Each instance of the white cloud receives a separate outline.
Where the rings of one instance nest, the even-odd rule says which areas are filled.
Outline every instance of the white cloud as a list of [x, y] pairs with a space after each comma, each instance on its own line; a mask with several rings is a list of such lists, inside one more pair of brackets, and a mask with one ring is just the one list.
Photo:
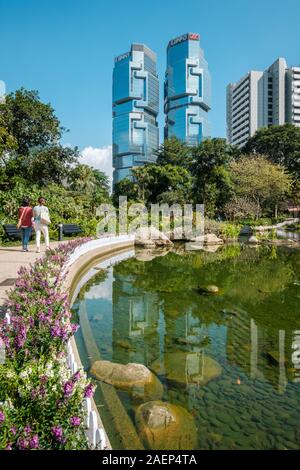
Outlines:
[[106, 280], [106, 281], [101, 283], [97, 285], [91, 286], [85, 294], [85, 299], [92, 299], [90, 300], [99, 299], [103, 299], [112, 300], [112, 284], [113, 278], [112, 279], [112, 274], [111, 272], [109, 276]]
[[112, 179], [112, 170], [113, 172], [112, 163], [112, 145], [99, 148], [95, 148], [91, 146], [85, 148], [81, 151], [81, 155], [79, 159], [80, 163], [88, 165], [96, 169], [98, 169], [106, 173], [110, 180], [111, 183]]
[[5, 95], [6, 89], [5, 82], [1, 80], [0, 81], [0, 103], [4, 102], [5, 100]]

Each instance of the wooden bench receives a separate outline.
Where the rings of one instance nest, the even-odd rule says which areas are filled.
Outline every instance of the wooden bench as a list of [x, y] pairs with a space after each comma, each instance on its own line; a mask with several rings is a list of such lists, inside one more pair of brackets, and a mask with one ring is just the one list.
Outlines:
[[61, 241], [62, 241], [64, 235], [77, 235], [83, 232], [83, 230], [76, 224], [59, 224], [58, 229], [58, 240]]
[[12, 224], [4, 224], [3, 227], [6, 234], [9, 238], [21, 239], [22, 235], [21, 229], [18, 229], [16, 225]]
[[[6, 234], [9, 238], [20, 239], [21, 241], [22, 236], [22, 232], [20, 228], [19, 230], [15, 224], [3, 224], [3, 227]], [[35, 233], [33, 228], [30, 237], [31, 238]]]

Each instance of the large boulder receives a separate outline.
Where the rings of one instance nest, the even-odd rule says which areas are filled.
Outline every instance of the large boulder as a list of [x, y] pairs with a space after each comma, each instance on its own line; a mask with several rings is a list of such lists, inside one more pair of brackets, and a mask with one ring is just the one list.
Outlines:
[[200, 251], [198, 250], [204, 251], [210, 253], [215, 253], [221, 246], [221, 244], [208, 245], [204, 245], [203, 242], [187, 242], [186, 244], [185, 242], [185, 247], [186, 251]]
[[206, 246], [211, 245], [221, 245], [225, 242], [223, 240], [213, 233], [207, 233], [209, 234], [201, 235], [197, 236], [190, 241], [200, 243]]
[[152, 226], [148, 227], [142, 227], [138, 228], [135, 234], [135, 245], [139, 246], [148, 247], [164, 246], [169, 245], [173, 245], [172, 241], [162, 232]]
[[93, 364], [90, 372], [95, 378], [104, 382], [110, 384], [119, 389], [129, 392], [134, 399], [149, 400], [156, 400], [161, 398], [163, 394], [163, 386], [159, 380], [147, 367], [142, 364], [131, 363], [124, 365], [104, 360], [100, 360]]
[[157, 359], [149, 366], [157, 375], [165, 375], [168, 381], [177, 385], [182, 386], [189, 384], [196, 384], [203, 386], [220, 375], [222, 371], [221, 366], [213, 359], [198, 352], [188, 352], [181, 351], [173, 353], [166, 353], [164, 356], [164, 361]]
[[253, 232], [253, 230], [250, 226], [246, 225], [244, 226], [243, 226], [240, 232], [240, 236], [251, 236]]
[[211, 295], [215, 295], [219, 293], [220, 291], [220, 289], [215, 285], [208, 285], [206, 286], [200, 286], [198, 287], [198, 291], [202, 294]]
[[183, 227], [175, 227], [170, 231], [165, 234], [172, 240], [181, 241], [189, 241], [192, 235], [187, 232], [186, 233], [183, 229]]
[[170, 403], [159, 401], [151, 401], [141, 405], [137, 408], [135, 417], [137, 430], [140, 437], [146, 449], [161, 450], [194, 450], [197, 446], [197, 430], [192, 415], [182, 407]]
[[247, 242], [248, 243], [254, 245], [260, 244], [259, 243], [259, 241], [257, 237], [252, 235], [253, 236], [250, 236]]

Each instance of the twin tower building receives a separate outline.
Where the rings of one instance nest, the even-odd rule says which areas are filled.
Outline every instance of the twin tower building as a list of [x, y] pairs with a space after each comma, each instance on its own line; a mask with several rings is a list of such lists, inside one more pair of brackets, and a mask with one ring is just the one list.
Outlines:
[[[130, 177], [131, 168], [156, 161], [156, 151], [159, 145], [159, 131], [157, 119], [159, 108], [159, 81], [157, 71], [156, 54], [144, 44], [132, 44], [131, 50], [115, 58], [113, 77], [113, 181], [114, 185], [124, 178]], [[195, 145], [210, 136], [210, 124], [208, 118], [211, 100], [210, 93], [210, 77], [207, 63], [200, 45], [199, 35], [194, 33], [188, 33], [169, 41], [167, 48], [167, 64], [164, 87], [165, 138], [177, 137], [189, 145]]]

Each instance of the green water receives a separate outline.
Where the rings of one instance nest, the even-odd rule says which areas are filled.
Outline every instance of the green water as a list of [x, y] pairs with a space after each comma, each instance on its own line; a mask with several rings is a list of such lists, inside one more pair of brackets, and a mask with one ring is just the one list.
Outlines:
[[[141, 363], [156, 371], [159, 364], [159, 378], [164, 387], [163, 400], [186, 408], [197, 427], [198, 449], [300, 449], [300, 354], [293, 355], [297, 333], [300, 335], [299, 301], [300, 297], [300, 249], [282, 247], [248, 247], [241, 245], [223, 246], [213, 253], [203, 252], [185, 252], [183, 246], [178, 245], [172, 251], [151, 260], [144, 252], [96, 274], [81, 290], [73, 309], [85, 308], [93, 336], [102, 359], [125, 364], [131, 362]], [[207, 357], [214, 359], [222, 368], [222, 374], [203, 385], [193, 379], [193, 374], [197, 374], [197, 357], [203, 361]], [[190, 369], [184, 384], [171, 380], [166, 358], [180, 353], [189, 361]], [[133, 422], [136, 404], [126, 392], [117, 392]], [[215, 284], [219, 289], [218, 295], [205, 295], [198, 288]], [[84, 341], [82, 331], [78, 330], [77, 341], [82, 350]], [[104, 420], [109, 434], [111, 421], [107, 416]], [[82, 357], [87, 370], [90, 365], [87, 357]], [[118, 442], [111, 429], [112, 442]]]

